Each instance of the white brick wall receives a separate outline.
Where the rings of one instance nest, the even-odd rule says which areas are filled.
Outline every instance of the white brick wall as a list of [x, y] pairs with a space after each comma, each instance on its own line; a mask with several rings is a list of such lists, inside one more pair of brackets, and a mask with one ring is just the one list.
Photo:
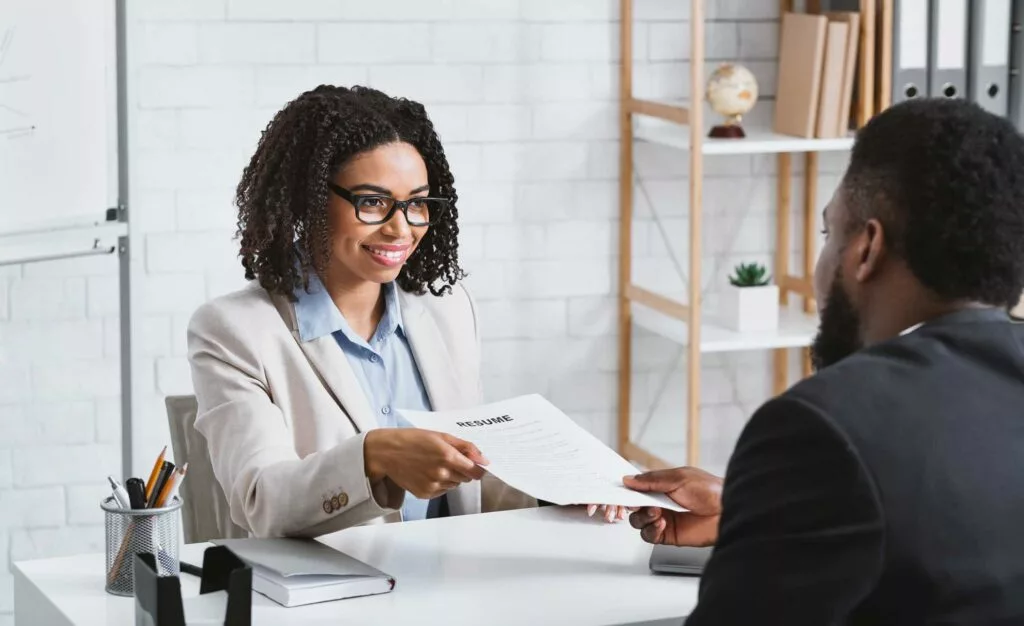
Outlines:
[[[426, 103], [445, 143], [460, 195], [462, 257], [482, 315], [485, 388], [490, 399], [530, 392], [543, 392], [603, 440], [614, 438], [617, 355], [616, 285], [618, 186], [618, 1], [602, 0], [134, 0], [128, 5], [132, 224], [137, 276], [134, 328], [137, 459], [142, 466], [168, 441], [163, 395], [190, 392], [184, 332], [191, 312], [204, 301], [243, 284], [234, 241], [233, 189], [265, 125], [283, 104], [318, 83], [367, 84]], [[0, 553], [18, 559], [103, 549], [98, 503], [104, 474], [118, 472], [119, 416], [116, 260], [102, 258], [0, 269]], [[774, 157], [720, 157], [705, 161], [705, 285], [715, 285], [737, 260], [773, 258]], [[667, 245], [648, 216], [647, 200], [637, 192], [636, 275], [684, 289], [667, 258], [668, 250], [686, 260], [686, 154], [642, 146], [636, 152], [638, 169], [672, 239]], [[637, 331], [632, 409], [638, 435], [650, 409], [654, 411], [642, 443], [675, 459], [684, 445], [685, 376], [677, 346]], [[769, 390], [767, 353], [709, 357], [703, 378], [704, 426], [702, 441], [707, 466], [720, 472], [741, 425]], [[689, 92], [689, 1], [635, 0], [635, 92], [646, 97], [679, 98]], [[717, 0], [707, 3], [708, 72], [719, 60], [739, 58], [759, 77], [762, 96], [774, 93], [777, 5], [776, 0]], [[844, 164], [842, 156], [822, 158], [821, 203], [825, 200]], [[10, 576], [0, 575], [0, 626], [11, 619]], [[752, 113], [753, 120], [771, 119], [768, 101]], [[657, 395], [667, 374], [670, 383], [660, 399]]]

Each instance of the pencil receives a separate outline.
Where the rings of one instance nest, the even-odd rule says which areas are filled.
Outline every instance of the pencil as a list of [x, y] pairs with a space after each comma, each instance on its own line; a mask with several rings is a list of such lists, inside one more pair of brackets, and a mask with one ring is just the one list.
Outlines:
[[154, 465], [145, 487], [145, 500], [148, 502], [163, 464], [166, 453], [167, 447], [166, 444], [158, 457]]
[[148, 497], [146, 508], [156, 508], [158, 500], [164, 488], [175, 472], [175, 465], [171, 462], [165, 460], [159, 473], [149, 498]]
[[176, 494], [178, 487], [183, 479], [187, 470], [187, 462], [182, 467], [173, 471], [170, 477], [165, 482], [163, 487], [158, 495], [154, 508], [162, 508]]

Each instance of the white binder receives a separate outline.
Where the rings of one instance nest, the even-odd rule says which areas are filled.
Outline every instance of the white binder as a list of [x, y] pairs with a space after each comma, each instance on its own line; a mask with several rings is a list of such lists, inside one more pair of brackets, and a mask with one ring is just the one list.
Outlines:
[[997, 115], [1006, 116], [1008, 111], [1008, 84], [1009, 78], [1011, 19], [1011, 0], [985, 0], [981, 2], [972, 2], [970, 8], [969, 66], [967, 74], [969, 99], [989, 111]]
[[929, 76], [929, 95], [934, 97], [963, 98], [967, 95], [966, 73], [967, 65], [968, 0], [931, 0], [928, 70]]
[[892, 59], [892, 104], [911, 99], [928, 95], [929, 25], [929, 0], [895, 0], [893, 6]]

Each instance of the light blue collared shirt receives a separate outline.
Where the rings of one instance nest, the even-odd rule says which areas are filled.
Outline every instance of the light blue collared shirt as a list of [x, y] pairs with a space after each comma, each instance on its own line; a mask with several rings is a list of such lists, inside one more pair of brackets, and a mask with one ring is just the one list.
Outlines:
[[[304, 343], [331, 333], [346, 356], [382, 428], [412, 427], [393, 407], [430, 411], [431, 405], [403, 327], [396, 285], [388, 282], [382, 286], [385, 298], [385, 312], [369, 342], [354, 332], [339, 310], [318, 278], [314, 274], [310, 279], [310, 293], [300, 286], [296, 291], [295, 311], [300, 338]], [[418, 520], [426, 518], [429, 501], [417, 498], [406, 492], [402, 511], [404, 520]]]

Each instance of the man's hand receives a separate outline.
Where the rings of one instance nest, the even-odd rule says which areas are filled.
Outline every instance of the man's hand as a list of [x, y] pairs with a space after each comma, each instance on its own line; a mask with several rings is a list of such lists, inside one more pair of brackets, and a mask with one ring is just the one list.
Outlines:
[[481, 479], [486, 472], [479, 466], [489, 464], [479, 450], [471, 443], [444, 433], [412, 428], [396, 429], [375, 429], [367, 433], [364, 442], [364, 462], [367, 477], [373, 482], [381, 480], [386, 476], [400, 487], [418, 498], [427, 499], [434, 498], [464, 483]]
[[696, 468], [684, 467], [625, 477], [624, 484], [631, 489], [642, 492], [663, 493], [689, 511], [680, 513], [655, 507], [645, 507], [630, 515], [630, 524], [641, 531], [642, 538], [649, 543], [699, 547], [713, 545], [717, 539], [721, 505], [722, 479]]

